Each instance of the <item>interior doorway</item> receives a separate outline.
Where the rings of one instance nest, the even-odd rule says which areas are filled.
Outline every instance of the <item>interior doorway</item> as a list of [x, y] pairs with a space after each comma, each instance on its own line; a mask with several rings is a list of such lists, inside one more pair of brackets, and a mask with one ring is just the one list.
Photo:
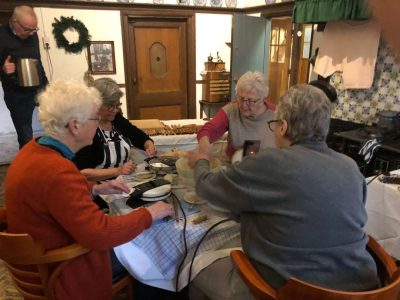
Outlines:
[[269, 71], [268, 75], [269, 85], [269, 99], [277, 104], [279, 97], [283, 95], [293, 83], [307, 83], [309, 78], [309, 62], [312, 39], [312, 25], [304, 24], [296, 27], [296, 33], [290, 16], [281, 18], [271, 18], [271, 37], [269, 49]]
[[290, 79], [290, 67], [292, 43], [292, 26], [291, 18], [273, 18], [271, 21], [271, 36], [269, 54], [269, 72], [268, 76], [269, 84], [269, 96], [270, 100], [276, 103], [279, 97], [283, 95], [288, 90]]
[[127, 101], [128, 119], [182, 119], [195, 117], [194, 71], [192, 66], [195, 65], [194, 41], [190, 37], [194, 28], [192, 23], [191, 16], [139, 16], [125, 15], [123, 19], [124, 41]]

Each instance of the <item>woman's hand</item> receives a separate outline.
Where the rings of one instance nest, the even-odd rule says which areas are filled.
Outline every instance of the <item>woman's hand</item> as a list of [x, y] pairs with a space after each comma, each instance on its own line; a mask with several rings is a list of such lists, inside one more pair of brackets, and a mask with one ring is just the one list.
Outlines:
[[116, 180], [112, 180], [103, 183], [94, 185], [92, 189], [92, 193], [94, 196], [97, 195], [102, 194], [106, 195], [111, 194], [119, 194], [124, 193], [122, 192], [128, 193], [130, 192], [130, 188], [124, 183], [120, 181]]
[[136, 164], [130, 161], [128, 161], [119, 167], [119, 170], [118, 175], [128, 175], [132, 173], [136, 168]]
[[208, 136], [204, 136], [198, 141], [199, 147], [199, 151], [202, 152], [206, 153], [210, 151], [211, 147], [211, 145], [209, 141], [209, 137]]
[[153, 142], [154, 141], [148, 140], [144, 143], [144, 148], [148, 156], [151, 157], [155, 156], [157, 153], [157, 151]]
[[186, 156], [188, 160], [188, 163], [189, 167], [194, 168], [197, 161], [201, 159], [205, 159], [209, 161], [210, 161], [211, 157], [210, 158], [210, 153], [209, 151], [205, 151], [198, 149], [200, 150], [194, 151], [188, 151], [187, 155]]
[[158, 201], [158, 202], [150, 206], [147, 206], [146, 208], [150, 213], [152, 217], [153, 222], [159, 220], [163, 219], [164, 217], [173, 216], [174, 214], [174, 210], [172, 205], [164, 202], [162, 201]]

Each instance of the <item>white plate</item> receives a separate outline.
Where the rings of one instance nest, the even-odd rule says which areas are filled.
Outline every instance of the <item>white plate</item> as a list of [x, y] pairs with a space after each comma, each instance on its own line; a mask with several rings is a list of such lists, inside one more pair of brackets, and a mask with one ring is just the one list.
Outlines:
[[170, 192], [166, 194], [158, 197], [142, 197], [141, 199], [144, 201], [152, 202], [153, 201], [158, 201], [163, 200], [167, 198], [172, 194]]
[[205, 200], [198, 197], [196, 193], [193, 191], [188, 191], [190, 192], [186, 192], [183, 197], [184, 201], [190, 204], [204, 204], [205, 202]]
[[148, 181], [154, 179], [156, 176], [157, 175], [153, 173], [148, 171], [143, 171], [145, 172], [140, 172], [133, 174], [133, 180], [136, 181], [140, 182], [143, 181]]
[[166, 184], [144, 192], [142, 196], [147, 198], [152, 197], [159, 197], [168, 194], [171, 190], [171, 184]]

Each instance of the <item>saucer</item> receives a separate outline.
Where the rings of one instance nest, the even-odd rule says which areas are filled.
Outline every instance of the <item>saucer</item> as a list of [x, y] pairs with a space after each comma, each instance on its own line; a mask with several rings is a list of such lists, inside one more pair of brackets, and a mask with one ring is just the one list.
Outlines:
[[140, 198], [144, 201], [152, 202], [153, 201], [158, 201], [163, 200], [167, 198], [171, 195], [171, 192], [170, 192], [166, 194], [161, 196], [155, 197], [142, 197]]
[[156, 174], [153, 173], [148, 171], [143, 171], [145, 172], [139, 172], [134, 174], [133, 176], [133, 180], [136, 181], [140, 182], [143, 181], [148, 180], [148, 181], [153, 179], [156, 178]]
[[163, 196], [171, 192], [171, 184], [166, 184], [161, 186], [145, 191], [142, 196], [143, 197], [148, 198], [159, 197]]
[[183, 196], [183, 200], [188, 203], [191, 204], [204, 204], [206, 201], [203, 199], [199, 198], [195, 192], [193, 191], [188, 191], [190, 192], [186, 192]]

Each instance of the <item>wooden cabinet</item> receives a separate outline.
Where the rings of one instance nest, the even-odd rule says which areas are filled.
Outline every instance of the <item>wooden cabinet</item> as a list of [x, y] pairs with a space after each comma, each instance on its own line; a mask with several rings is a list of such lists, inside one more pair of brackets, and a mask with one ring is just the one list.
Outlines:
[[208, 102], [227, 102], [230, 98], [230, 73], [222, 71], [209, 71], [202, 75], [203, 82], [202, 99]]

